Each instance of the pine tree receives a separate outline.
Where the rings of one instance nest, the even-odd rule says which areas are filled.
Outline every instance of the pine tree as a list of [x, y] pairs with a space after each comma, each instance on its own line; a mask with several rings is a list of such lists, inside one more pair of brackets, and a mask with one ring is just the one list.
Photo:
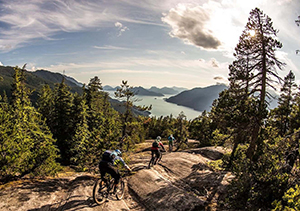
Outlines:
[[88, 107], [86, 104], [85, 98], [84, 97], [80, 97], [77, 95], [75, 95], [74, 100], [74, 108], [75, 106], [74, 111], [74, 116], [76, 113], [76, 120], [75, 133], [72, 139], [71, 148], [71, 163], [76, 165], [78, 169], [85, 171], [86, 169], [87, 168], [91, 166], [93, 159], [93, 158], [97, 153], [97, 152], [93, 150], [93, 143], [91, 143], [90, 139], [91, 135], [88, 126], [88, 115], [87, 111]]
[[[49, 85], [44, 85], [42, 88], [41, 92], [37, 101], [37, 106], [38, 110], [46, 120], [47, 125], [50, 127], [53, 127], [54, 125], [53, 119], [54, 113], [54, 94]], [[52, 129], [54, 128], [50, 128]]]
[[73, 97], [70, 91], [70, 89], [65, 83], [64, 77], [61, 83], [56, 85], [54, 92], [54, 104], [53, 121], [51, 126], [50, 124], [51, 131], [53, 132], [53, 136], [57, 139], [57, 145], [60, 151], [61, 155], [61, 163], [66, 164], [70, 164], [70, 142], [72, 138], [72, 119], [71, 112], [73, 100]]
[[1, 105], [0, 112], [0, 147], [0, 164], [1, 162], [0, 173], [0, 177], [7, 177], [22, 176], [29, 173], [40, 175], [54, 174], [58, 170], [59, 166], [55, 161], [58, 157], [58, 151], [54, 144], [56, 140], [52, 139], [52, 135], [45, 123], [41, 118], [41, 116], [31, 104], [29, 97], [30, 92], [25, 84], [25, 66], [22, 70], [16, 66], [15, 70], [13, 86], [11, 104], [7, 106]]
[[185, 142], [185, 141], [188, 136], [188, 123], [186, 115], [182, 112], [181, 112], [176, 119], [175, 128], [175, 134], [176, 140], [178, 143], [178, 145], [175, 151], [178, 151], [182, 146]]
[[[278, 107], [272, 110], [270, 114], [271, 121], [275, 123], [272, 124], [276, 124], [274, 126], [279, 129], [279, 133], [282, 137], [283, 136], [290, 130], [290, 115], [292, 111], [292, 105], [294, 104], [294, 100], [295, 90], [298, 87], [295, 83], [295, 76], [291, 70], [288, 75], [284, 78], [284, 83], [282, 88], [281, 89], [281, 94], [278, 101]], [[289, 131], [292, 132], [294, 131]]]
[[[275, 50], [282, 47], [282, 45], [276, 38], [278, 31], [273, 28], [273, 24], [270, 18], [257, 8], [256, 8], [250, 12], [250, 16], [246, 25], [246, 27], [241, 36], [234, 55], [238, 59], [232, 64], [235, 65], [239, 73], [241, 69], [244, 72], [243, 76], [248, 76], [247, 80], [249, 80], [247, 83], [249, 86], [250, 95], [254, 97], [258, 96], [258, 106], [257, 108], [258, 112], [252, 132], [251, 139], [247, 154], [251, 159], [259, 143], [258, 139], [261, 127], [263, 124], [263, 120], [266, 116], [267, 112], [266, 107], [267, 107], [266, 98], [268, 94], [267, 87], [274, 88], [273, 83], [281, 80], [276, 71], [277, 66], [280, 70], [284, 64], [275, 57]], [[250, 32], [256, 32], [253, 37]]]
[[133, 106], [133, 102], [136, 100], [134, 99], [135, 93], [132, 91], [133, 87], [129, 85], [127, 81], [122, 81], [121, 87], [116, 90], [115, 95], [117, 98], [124, 99], [125, 97], [125, 111], [123, 115], [122, 122], [123, 126], [122, 127], [122, 136], [125, 136], [127, 133], [127, 124], [133, 116], [132, 115], [131, 109]]

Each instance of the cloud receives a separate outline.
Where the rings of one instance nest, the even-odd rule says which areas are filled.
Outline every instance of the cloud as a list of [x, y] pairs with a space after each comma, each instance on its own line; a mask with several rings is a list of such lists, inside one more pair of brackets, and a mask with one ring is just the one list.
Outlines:
[[119, 22], [116, 22], [115, 25], [119, 30], [119, 32], [118, 36], [121, 36], [123, 32], [126, 32], [124, 31], [129, 30], [129, 28], [125, 26], [123, 26], [123, 24]]
[[229, 82], [226, 77], [222, 76], [216, 76], [213, 78], [217, 83], [218, 84], [227, 84], [228, 86]]
[[218, 68], [219, 67], [219, 63], [218, 62], [215, 58], [211, 58], [210, 62], [211, 62], [212, 67]]
[[162, 19], [162, 21], [168, 24], [172, 27], [172, 31], [170, 32], [170, 36], [175, 37], [182, 39], [188, 43], [193, 44], [202, 48], [207, 49], [216, 49], [221, 46], [221, 42], [206, 26], [210, 19], [210, 15], [209, 10], [201, 6], [193, 6], [180, 4], [175, 8], [171, 9], [168, 14], [165, 15]]
[[[29, 0], [25, 1], [19, 0], [11, 0], [9, 1], [0, 1], [0, 51], [7, 51], [24, 46], [37, 39], [53, 40], [53, 36], [61, 32], [74, 32], [88, 30], [104, 27], [110, 27], [112, 23], [119, 21], [138, 24], [160, 25], [162, 24], [144, 17], [138, 18], [126, 10], [126, 4], [121, 4], [114, 1], [96, 1], [98, 0], [83, 1], [77, 0], [69, 1], [53, 0], [55, 1], [39, 0]], [[125, 26], [122, 26], [119, 35], [129, 29]], [[142, 13], [143, 11], [135, 10]]]
[[129, 48], [125, 48], [116, 46], [104, 45], [106, 46], [94, 46], [92, 47], [98, 49], [103, 50], [131, 50]]
[[3, 66], [3, 63], [0, 62], [0, 66]]

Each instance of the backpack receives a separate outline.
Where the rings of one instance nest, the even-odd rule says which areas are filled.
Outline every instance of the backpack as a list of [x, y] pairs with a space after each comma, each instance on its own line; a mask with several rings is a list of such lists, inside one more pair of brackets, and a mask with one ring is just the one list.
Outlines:
[[110, 156], [112, 152], [108, 150], [107, 150], [103, 153], [102, 158], [102, 160], [110, 162], [112, 161], [111, 156]]
[[160, 146], [159, 145], [157, 141], [156, 140], [152, 143], [152, 147], [156, 148]]

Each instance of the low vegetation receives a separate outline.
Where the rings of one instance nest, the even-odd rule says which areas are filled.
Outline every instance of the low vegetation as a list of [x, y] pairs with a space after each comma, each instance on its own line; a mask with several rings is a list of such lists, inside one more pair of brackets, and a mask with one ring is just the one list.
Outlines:
[[[25, 84], [25, 68], [16, 67], [12, 80], [11, 97], [2, 96], [0, 106], [0, 180], [4, 182], [27, 175], [36, 176], [54, 175], [64, 166], [70, 166], [78, 171], [94, 171], [104, 150], [120, 148], [125, 152], [132, 150], [134, 145], [148, 139], [152, 139], [159, 135], [165, 138], [171, 133], [177, 138], [177, 150], [188, 147], [185, 141], [187, 137], [198, 141], [198, 147], [219, 145], [231, 149], [231, 153], [225, 155], [221, 161], [210, 163], [211, 169], [231, 171], [234, 176], [230, 184], [227, 198], [222, 203], [227, 209], [238, 210], [299, 210], [299, 163], [296, 162], [299, 157], [300, 117], [300, 92], [295, 82], [295, 76], [291, 70], [283, 80], [277, 75], [276, 68], [280, 69], [285, 65], [275, 57], [275, 51], [283, 46], [276, 37], [278, 31], [273, 28], [271, 19], [257, 8], [252, 10], [247, 24], [235, 49], [235, 60], [229, 67], [229, 76], [230, 86], [219, 94], [219, 98], [213, 102], [211, 112], [204, 112], [198, 117], [189, 122], [183, 112], [176, 117], [171, 116], [161, 117], [146, 117], [134, 115], [131, 110], [134, 100], [134, 93], [126, 81], [123, 81], [115, 96], [124, 100], [124, 112], [118, 112], [110, 106], [108, 93], [102, 91], [101, 80], [97, 76], [90, 80], [89, 84], [83, 86], [81, 94], [71, 92], [64, 79], [53, 88], [47, 85], [39, 92], [37, 103], [34, 107], [29, 99], [32, 92]], [[282, 83], [281, 94], [276, 109], [268, 109], [267, 99], [269, 95], [268, 90], [273, 88]], [[149, 110], [151, 107], [140, 107], [141, 110]], [[254, 30], [255, 36], [249, 34]]]

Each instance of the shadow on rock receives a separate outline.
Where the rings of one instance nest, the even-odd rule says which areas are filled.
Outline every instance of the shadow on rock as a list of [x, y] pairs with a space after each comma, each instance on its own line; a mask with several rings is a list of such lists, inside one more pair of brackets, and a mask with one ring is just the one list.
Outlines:
[[186, 150], [186, 152], [196, 154], [200, 154], [202, 156], [212, 160], [217, 160], [222, 158], [224, 154], [223, 153], [218, 151], [212, 147], [206, 147], [197, 149]]
[[[94, 204], [92, 199], [90, 198], [86, 200], [81, 200], [77, 199], [71, 200], [65, 203], [57, 203], [53, 204], [45, 205], [39, 208], [28, 210], [29, 211], [59, 211], [68, 210], [72, 209], [73, 211], [77, 210], [81, 210], [85, 208], [94, 207], [99, 205]], [[71, 198], [74, 198], [79, 196], [75, 196]]]

